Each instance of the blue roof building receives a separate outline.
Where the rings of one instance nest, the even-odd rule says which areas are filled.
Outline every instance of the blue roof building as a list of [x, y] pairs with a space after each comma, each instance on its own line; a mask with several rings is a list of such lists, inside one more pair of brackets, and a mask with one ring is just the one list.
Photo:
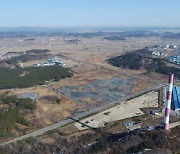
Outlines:
[[176, 86], [173, 86], [172, 97], [172, 101], [171, 106], [172, 104], [172, 109], [176, 111], [180, 111], [180, 87]]
[[20, 94], [19, 97], [19, 98], [28, 99], [32, 99], [30, 100], [35, 101], [37, 99], [38, 95], [39, 94], [31, 93], [22, 93], [24, 94]]

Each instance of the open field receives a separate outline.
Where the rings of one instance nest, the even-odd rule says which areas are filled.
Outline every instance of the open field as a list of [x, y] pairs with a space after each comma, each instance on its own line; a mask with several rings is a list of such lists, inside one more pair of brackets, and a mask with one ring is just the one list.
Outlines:
[[[103, 37], [84, 38], [80, 37], [73, 37], [69, 36], [63, 37], [64, 36], [59, 36], [49, 37], [44, 36], [40, 37], [34, 37], [34, 40], [26, 41], [29, 38], [1, 38], [0, 41], [0, 54], [2, 54], [6, 53], [10, 51], [26, 51], [32, 49], [48, 49], [52, 51], [52, 54], [62, 54], [67, 56], [71, 59], [74, 59], [89, 62], [95, 64], [101, 64], [101, 65], [105, 63], [105, 59], [108, 58], [123, 54], [123, 53], [134, 50], [144, 48], [145, 46], [149, 46], [157, 44], [162, 45], [173, 43], [180, 44], [180, 40], [165, 40], [155, 37], [150, 37], [146, 38], [140, 37], [141, 38], [130, 37], [128, 38], [124, 41], [108, 41], [103, 39]], [[76, 44], [73, 44], [67, 43], [67, 40], [71, 40], [73, 39], [77, 39], [82, 40]]]
[[36, 87], [21, 89], [12, 90], [10, 93], [12, 94], [19, 95], [23, 93], [33, 93], [38, 94], [38, 98], [40, 98], [44, 96], [49, 96], [47, 95], [55, 96], [59, 97], [61, 99], [60, 104], [56, 104], [52, 102], [48, 102], [48, 104], [45, 100], [39, 99], [37, 99], [37, 103], [36, 104], [37, 108], [35, 110], [33, 114], [27, 115], [26, 114], [26, 119], [36, 127], [41, 128], [45, 126], [50, 125], [54, 123], [58, 122], [64, 119], [65, 119], [71, 115], [71, 111], [72, 113], [77, 107], [78, 109], [78, 105], [66, 97], [61, 94], [58, 94], [48, 89], [47, 87], [43, 86], [38, 86]]
[[[141, 38], [129, 38], [125, 41], [109, 41], [105, 40], [101, 37], [87, 38], [77, 38], [81, 40], [78, 44], [68, 44], [67, 41], [75, 38], [73, 37], [66, 37], [56, 36], [54, 37], [35, 37], [34, 40], [24, 41], [29, 38], [5, 38], [0, 40], [0, 44], [1, 54], [10, 51], [24, 51], [32, 49], [50, 49], [52, 55], [58, 55], [57, 59], [66, 63], [66, 67], [70, 67], [74, 73], [73, 77], [53, 83], [50, 83], [50, 86], [60, 90], [60, 95], [54, 92], [46, 87], [42, 86], [23, 90], [21, 89], [9, 90], [15, 93], [28, 92], [37, 93], [40, 97], [46, 95], [57, 95], [62, 98], [61, 102], [60, 104], [46, 103], [39, 99], [37, 101], [37, 108], [33, 115], [27, 115], [28, 120], [34, 123], [39, 127], [46, 126], [67, 118], [68, 116], [72, 116], [104, 105], [116, 100], [124, 96], [135, 93], [148, 87], [153, 85], [143, 70], [137, 71], [125, 70], [108, 65], [105, 59], [132, 50], [138, 49], [146, 46], [155, 44], [158, 40], [158, 38], [146, 38], [146, 40]], [[27, 66], [42, 62], [48, 59], [40, 59], [40, 60], [26, 62], [22, 65]], [[73, 93], [79, 93], [79, 97], [73, 97]], [[145, 79], [144, 81], [134, 78], [132, 77], [139, 77]], [[154, 79], [157, 79], [158, 74], [154, 74]], [[95, 95], [98, 97], [97, 100], [93, 100]]]
[[25, 116], [33, 125], [39, 128], [58, 122], [65, 119], [70, 116], [75, 116], [79, 114], [113, 102], [118, 100], [125, 96], [127, 96], [141, 90], [145, 89], [153, 84], [143, 81], [139, 80], [123, 75], [117, 73], [109, 70], [99, 70], [93, 66], [88, 68], [82, 69], [83, 73], [79, 73], [75, 74], [72, 78], [64, 79], [58, 82], [54, 82], [50, 84], [50, 86], [60, 90], [60, 93], [58, 94], [50, 89], [46, 86], [37, 86], [30, 88], [18, 89], [8, 90], [12, 94], [18, 95], [22, 93], [34, 93], [38, 94], [38, 98], [48, 95], [56, 96], [61, 98], [60, 104], [56, 104], [48, 102], [48, 103], [40, 99], [37, 99], [37, 108], [33, 114]]
[[[40, 86], [35, 86], [31, 88], [17, 89], [11, 89], [0, 91], [1, 92], [9, 92], [17, 95], [28, 92], [29, 93], [34, 93], [38, 94], [38, 98], [36, 102], [37, 107], [31, 114], [27, 114], [25, 117], [34, 127], [28, 132], [48, 126], [67, 119], [87, 112], [110, 104], [111, 103], [116, 102], [126, 96], [131, 95], [155, 85], [167, 82], [167, 76], [147, 71], [143, 69], [137, 70], [132, 70], [114, 67], [107, 63], [106, 59], [129, 52], [133, 50], [139, 49], [157, 44], [162, 45], [173, 43], [180, 44], [180, 40], [165, 40], [155, 37], [149, 37], [143, 38], [129, 37], [124, 41], [112, 41], [104, 40], [102, 36], [90, 38], [66, 36], [67, 37], [59, 36], [49, 37], [44, 36], [40, 37], [35, 37], [31, 40], [27, 41], [25, 40], [29, 38], [0, 38], [0, 55], [12, 51], [26, 51], [32, 49], [49, 49], [52, 56], [56, 56], [58, 60], [63, 62], [67, 65], [63, 67], [70, 67], [74, 74], [73, 77], [64, 79], [57, 82], [51, 82], [48, 84]], [[98, 114], [93, 119], [95, 120], [87, 119], [92, 127], [104, 126], [105, 123], [139, 115], [144, 115], [140, 108], [147, 107], [157, 107], [157, 93], [155, 92], [135, 99], [136, 102], [131, 101], [123, 102], [118, 106], [108, 110], [108, 115], [103, 114], [107, 111]], [[23, 67], [30, 66], [36, 63], [46, 62], [48, 57], [33, 61], [28, 61], [23, 63]], [[61, 99], [59, 104], [41, 98], [48, 96], [55, 96]], [[79, 39], [80, 41], [76, 44], [68, 43], [68, 40]], [[80, 124], [76, 124], [78, 128], [83, 129]], [[149, 100], [154, 102], [144, 102], [145, 99]]]

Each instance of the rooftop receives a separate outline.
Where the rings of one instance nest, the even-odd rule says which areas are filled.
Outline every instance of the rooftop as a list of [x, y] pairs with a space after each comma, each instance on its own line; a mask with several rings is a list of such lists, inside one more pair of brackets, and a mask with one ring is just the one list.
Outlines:
[[28, 98], [34, 101], [37, 99], [38, 95], [34, 93], [24, 93], [20, 95], [19, 94], [19, 98], [22, 98], [27, 99]]

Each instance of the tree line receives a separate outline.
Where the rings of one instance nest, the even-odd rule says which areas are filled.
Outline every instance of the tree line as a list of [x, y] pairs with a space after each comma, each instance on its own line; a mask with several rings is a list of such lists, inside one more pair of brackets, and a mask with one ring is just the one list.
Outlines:
[[1, 96], [0, 94], [0, 104], [4, 105], [6, 107], [1, 108], [0, 111], [0, 139], [14, 136], [14, 135], [11, 131], [14, 129], [16, 129], [16, 123], [17, 123], [28, 126], [28, 122], [25, 119], [23, 113], [24, 109], [29, 110], [34, 110], [36, 107], [36, 103], [34, 102], [30, 99], [17, 98], [16, 96], [12, 95], [10, 96], [6, 94], [2, 94]]
[[53, 80], [58, 81], [61, 79], [68, 77], [70, 77], [73, 75], [70, 70], [61, 66], [51, 66], [47, 67], [35, 67], [17, 68], [12, 69], [10, 68], [4, 67], [0, 67], [0, 89], [22, 88], [30, 87], [36, 85], [40, 85], [45, 84], [45, 81]]

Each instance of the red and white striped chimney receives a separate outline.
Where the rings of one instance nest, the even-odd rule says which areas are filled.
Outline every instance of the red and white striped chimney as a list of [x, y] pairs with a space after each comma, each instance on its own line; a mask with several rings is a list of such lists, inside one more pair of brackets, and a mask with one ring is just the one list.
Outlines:
[[167, 132], [168, 131], [170, 127], [169, 126], [169, 119], [171, 107], [172, 92], [173, 84], [174, 74], [169, 74], [169, 83], [167, 95], [166, 107], [165, 111], [164, 124], [164, 128]]

